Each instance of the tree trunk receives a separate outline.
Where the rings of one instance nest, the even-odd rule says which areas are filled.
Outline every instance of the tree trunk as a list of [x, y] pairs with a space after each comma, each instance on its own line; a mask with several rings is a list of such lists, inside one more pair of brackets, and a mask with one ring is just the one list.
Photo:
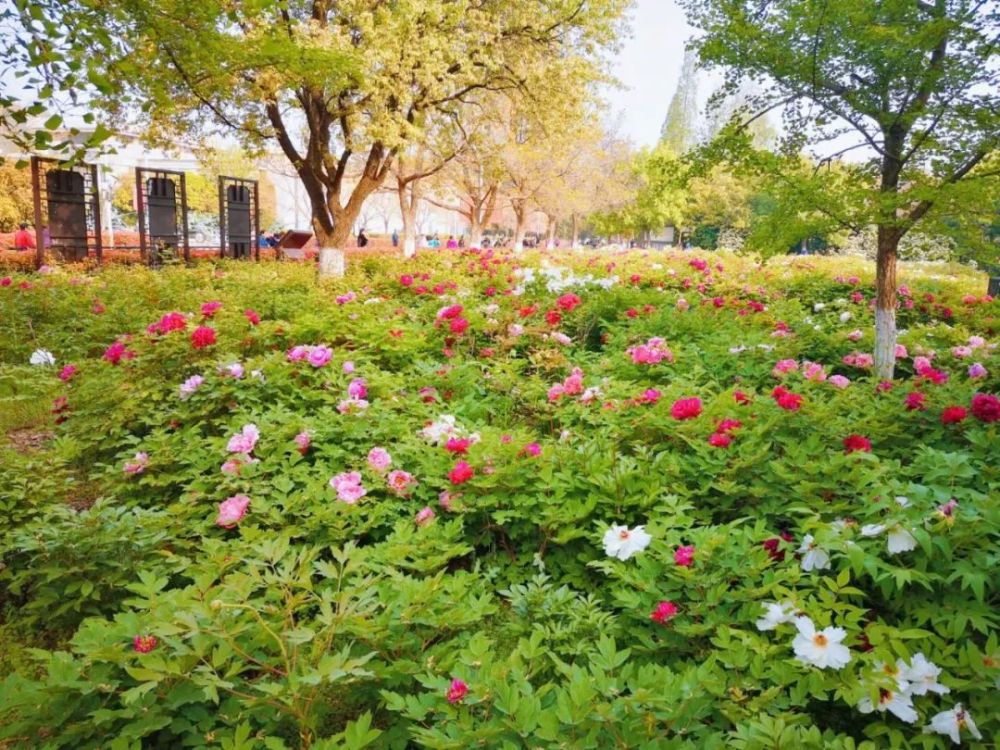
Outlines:
[[896, 288], [896, 266], [898, 245], [901, 235], [896, 227], [879, 226], [877, 231], [878, 243], [876, 266], [875, 348], [874, 353], [876, 375], [882, 380], [891, 380], [894, 374], [896, 337], [896, 309], [897, 305]]
[[469, 221], [470, 227], [470, 234], [469, 245], [470, 249], [476, 249], [481, 248], [482, 244], [483, 230], [482, 225], [479, 219], [478, 210], [473, 209], [466, 217]]
[[314, 219], [314, 230], [319, 246], [318, 278], [321, 280], [337, 278], [341, 278], [345, 275], [346, 267], [346, 258], [343, 248], [350, 242], [350, 231], [354, 217], [348, 217], [344, 212], [337, 216], [333, 232], [323, 232]]
[[555, 216], [547, 216], [546, 246], [548, 250], [553, 250], [555, 247], [555, 242], [556, 226], [557, 222]]
[[579, 245], [579, 231], [578, 216], [576, 212], [573, 212], [572, 217], [572, 243], [571, 248], [576, 249]]
[[526, 234], [528, 214], [527, 207], [527, 201], [523, 199], [519, 199], [511, 202], [511, 206], [514, 212], [516, 220], [513, 249], [516, 254], [524, 250], [524, 239]]
[[403, 256], [410, 259], [416, 255], [416, 214], [418, 197], [416, 193], [416, 186], [413, 181], [408, 182], [398, 181], [397, 192], [403, 224]]

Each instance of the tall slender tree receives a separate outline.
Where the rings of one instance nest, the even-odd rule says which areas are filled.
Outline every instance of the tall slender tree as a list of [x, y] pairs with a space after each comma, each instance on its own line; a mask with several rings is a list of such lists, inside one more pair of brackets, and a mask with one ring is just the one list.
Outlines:
[[661, 130], [660, 141], [676, 154], [682, 154], [695, 145], [697, 138], [698, 98], [698, 87], [697, 52], [693, 47], [685, 50], [681, 71], [676, 88], [671, 100]]
[[[895, 359], [896, 270], [899, 241], [909, 230], [956, 202], [972, 182], [997, 181], [999, 172], [987, 162], [1000, 144], [1000, 5], [988, 0], [680, 0], [700, 33], [695, 44], [703, 64], [723, 67], [732, 86], [748, 78], [760, 83], [762, 94], [756, 102], [756, 114], [783, 106], [786, 152], [798, 152], [804, 145], [837, 142], [827, 148], [829, 157], [853, 151], [865, 159], [852, 170], [853, 194], [838, 220], [855, 227], [873, 223], [877, 228], [875, 369], [882, 378], [892, 378]], [[728, 130], [727, 136], [743, 135], [752, 115]], [[767, 162], [780, 171], [780, 160]]]

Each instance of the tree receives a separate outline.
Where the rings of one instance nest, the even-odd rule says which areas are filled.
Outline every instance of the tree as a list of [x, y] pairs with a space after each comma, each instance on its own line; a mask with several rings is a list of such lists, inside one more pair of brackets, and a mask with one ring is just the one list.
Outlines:
[[[31, 12], [73, 28], [106, 29], [90, 58], [105, 62], [105, 75], [117, 88], [97, 103], [124, 119], [139, 112], [159, 133], [224, 131], [238, 136], [252, 149], [274, 140], [296, 170], [311, 200], [313, 229], [320, 244], [320, 275], [343, 273], [343, 248], [365, 199], [383, 184], [401, 147], [415, 140], [430, 116], [489, 91], [525, 93], [534, 66], [562, 64], [598, 70], [603, 64], [599, 53], [617, 39], [628, 0], [510, 0], [506, 2], [398, 0], [312, 0], [294, 3], [281, 0], [235, 3], [225, 0], [119, 0], [97, 4], [80, 0], [34, 0]], [[352, 163], [358, 164], [357, 177], [349, 187], [345, 178]], [[297, 137], [303, 123], [306, 135]]]
[[0, 158], [0, 232], [12, 232], [21, 223], [30, 223], [34, 222], [31, 176], [27, 169], [17, 167], [13, 162]]
[[[877, 227], [875, 372], [882, 378], [892, 378], [895, 358], [896, 264], [900, 239], [915, 226], [959, 205], [972, 183], [995, 185], [999, 171], [983, 165], [1000, 141], [1000, 67], [997, 56], [1000, 37], [1000, 8], [987, 0], [773, 0], [682, 0], [692, 24], [702, 32], [696, 43], [703, 64], [724, 67], [731, 86], [749, 77], [764, 87], [754, 106], [758, 114], [782, 106], [786, 133], [783, 145], [785, 153], [797, 152], [804, 143], [825, 144], [836, 138], [853, 139], [828, 157], [859, 149], [865, 160], [850, 169], [852, 192], [842, 203], [841, 224], [857, 227], [872, 223]], [[725, 131], [725, 137], [746, 142], [746, 119]], [[764, 163], [781, 170], [780, 159]]]
[[682, 67], [676, 90], [672, 96], [664, 122], [661, 129], [660, 142], [677, 154], [682, 154], [695, 145], [697, 138], [695, 123], [698, 116], [697, 85], [697, 52], [692, 48], [687, 48], [684, 55]]

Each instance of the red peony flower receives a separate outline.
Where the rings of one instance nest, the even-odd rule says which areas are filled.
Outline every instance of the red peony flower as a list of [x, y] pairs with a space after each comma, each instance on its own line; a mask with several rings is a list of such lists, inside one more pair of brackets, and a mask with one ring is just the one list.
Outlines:
[[408, 274], [402, 274], [399, 279], [400, 285], [404, 287], [410, 287], [414, 283], [414, 279], [412, 275]]
[[780, 408], [791, 411], [797, 411], [801, 406], [804, 400], [802, 396], [794, 393], [781, 386], [777, 386], [772, 392], [772, 396]]
[[670, 601], [662, 601], [657, 604], [650, 617], [653, 622], [663, 625], [678, 614], [678, 607]]
[[905, 408], [909, 411], [922, 411], [926, 410], [926, 395], [918, 391], [914, 391], [907, 394], [905, 401]]
[[450, 482], [455, 485], [459, 485], [471, 480], [475, 473], [474, 469], [465, 460], [460, 460], [455, 465], [448, 475]]
[[149, 653], [157, 646], [158, 642], [157, 637], [150, 635], [136, 635], [133, 639], [133, 647], [135, 652], [140, 653]]
[[674, 554], [675, 563], [679, 566], [684, 567], [688, 567], [692, 565], [694, 560], [695, 549], [695, 545], [677, 547]]
[[546, 312], [545, 319], [548, 324], [552, 326], [556, 326], [561, 323], [562, 317], [559, 311], [555, 310], [551, 310]]
[[734, 392], [734, 398], [737, 404], [742, 405], [747, 405], [752, 403], [752, 399], [749, 395], [742, 391], [738, 390]]
[[556, 301], [558, 307], [567, 312], [571, 311], [581, 304], [581, 300], [579, 296], [573, 293], [568, 293], [560, 296]]
[[449, 703], [460, 703], [469, 692], [469, 688], [465, 682], [457, 678], [452, 680], [451, 684], [446, 694], [446, 697]]
[[459, 334], [463, 333], [469, 328], [469, 320], [462, 318], [456, 318], [450, 322], [449, 327], [450, 333]]
[[251, 325], [255, 326], [260, 323], [260, 318], [259, 314], [255, 311], [251, 309], [248, 309], [243, 312], [245, 316]]
[[861, 435], [853, 434], [845, 438], [843, 441], [845, 452], [849, 454], [855, 452], [865, 452], [870, 453], [872, 449], [872, 445], [869, 439]]
[[778, 562], [784, 561], [786, 554], [784, 550], [780, 549], [780, 545], [782, 540], [789, 543], [793, 542], [794, 538], [788, 530], [781, 532], [780, 536], [767, 539], [762, 544], [771, 559]]
[[1000, 421], [1000, 400], [997, 396], [990, 394], [978, 393], [972, 397], [971, 408], [971, 412], [976, 418], [985, 423], [991, 423]]
[[191, 333], [191, 341], [194, 348], [201, 349], [216, 343], [216, 331], [210, 327], [204, 326], [200, 326]]
[[671, 415], [677, 420], [681, 421], [696, 418], [702, 413], [702, 400], [696, 396], [675, 401], [671, 408]]
[[473, 444], [472, 441], [466, 438], [457, 438], [453, 437], [448, 439], [445, 445], [447, 451], [458, 454], [463, 454], [467, 453], [469, 447]]
[[968, 415], [968, 411], [964, 407], [958, 406], [949, 406], [942, 412], [941, 419], [942, 424], [945, 425], [960, 423], [966, 419]]
[[716, 432], [709, 436], [708, 440], [709, 444], [715, 447], [728, 447], [732, 442], [733, 438], [728, 433]]
[[211, 301], [202, 304], [201, 309], [202, 315], [206, 318], [212, 317], [222, 307], [222, 303], [218, 301]]

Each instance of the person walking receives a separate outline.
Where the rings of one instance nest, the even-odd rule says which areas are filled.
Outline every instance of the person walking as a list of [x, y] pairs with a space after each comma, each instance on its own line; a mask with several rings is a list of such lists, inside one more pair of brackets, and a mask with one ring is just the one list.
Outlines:
[[446, 249], [458, 249], [458, 243], [453, 235], [449, 235], [446, 245]]
[[357, 247], [361, 248], [365, 247], [369, 241], [367, 237], [363, 228], [359, 232], [357, 239]]
[[35, 240], [31, 232], [28, 231], [28, 224], [21, 223], [18, 231], [14, 232], [14, 249], [17, 251], [25, 251], [36, 248]]
[[391, 236], [391, 243], [394, 248], [398, 247], [399, 242], [399, 238], [398, 231], [394, 229]]

